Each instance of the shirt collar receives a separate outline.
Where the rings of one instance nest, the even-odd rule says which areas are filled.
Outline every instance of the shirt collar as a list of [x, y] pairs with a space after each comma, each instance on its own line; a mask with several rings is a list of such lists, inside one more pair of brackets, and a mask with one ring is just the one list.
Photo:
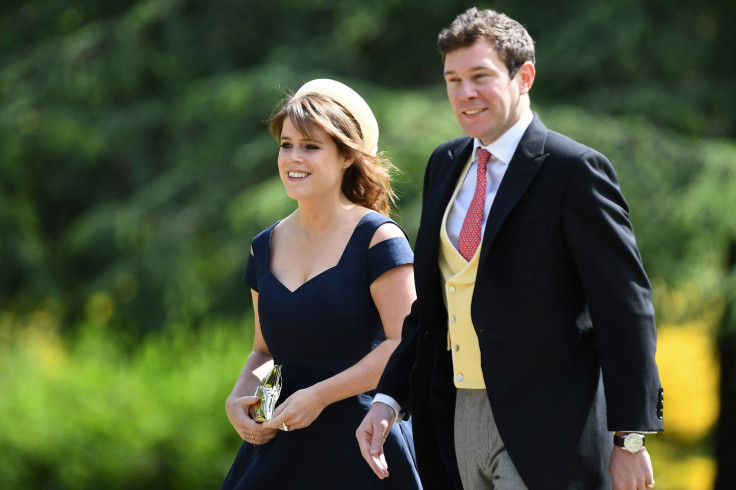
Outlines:
[[509, 164], [513, 156], [524, 133], [533, 120], [533, 112], [528, 108], [522, 115], [519, 120], [500, 137], [495, 141], [488, 145], [482, 145], [478, 138], [474, 138], [474, 148], [473, 153], [474, 159], [477, 159], [476, 155], [478, 147], [482, 147], [490, 152], [494, 158], [507, 165]]

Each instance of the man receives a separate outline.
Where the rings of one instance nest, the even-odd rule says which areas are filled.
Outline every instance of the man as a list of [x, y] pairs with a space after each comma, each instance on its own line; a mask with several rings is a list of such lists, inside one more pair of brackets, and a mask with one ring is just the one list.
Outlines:
[[467, 136], [440, 145], [430, 157], [424, 180], [423, 209], [415, 249], [415, 276], [418, 298], [404, 324], [402, 340], [383, 373], [372, 408], [356, 433], [364, 457], [381, 479], [389, 475], [381, 441], [396, 417], [412, 414], [417, 461], [424, 486], [429, 489], [546, 489], [651, 488], [654, 484], [653, 471], [642, 433], [662, 431], [662, 391], [655, 361], [656, 331], [650, 286], [641, 263], [625, 201], [612, 166], [603, 155], [545, 127], [530, 109], [529, 93], [535, 78], [534, 43], [522, 25], [500, 13], [472, 8], [459, 16], [439, 37], [449, 101]]

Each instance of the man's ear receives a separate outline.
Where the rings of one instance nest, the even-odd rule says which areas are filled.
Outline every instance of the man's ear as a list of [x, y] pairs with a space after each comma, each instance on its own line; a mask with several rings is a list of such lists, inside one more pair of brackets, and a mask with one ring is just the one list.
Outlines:
[[523, 95], [529, 93], [533, 84], [535, 77], [536, 72], [534, 64], [529, 61], [527, 61], [520, 67], [516, 75], [519, 79], [520, 83], [520, 93]]

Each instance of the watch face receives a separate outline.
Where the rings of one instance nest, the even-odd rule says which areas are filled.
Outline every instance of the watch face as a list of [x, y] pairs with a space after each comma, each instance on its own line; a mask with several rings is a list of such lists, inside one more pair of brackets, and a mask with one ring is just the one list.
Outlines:
[[635, 453], [639, 451], [643, 446], [643, 437], [641, 434], [633, 433], [625, 436], [624, 439], [624, 448], [631, 453]]

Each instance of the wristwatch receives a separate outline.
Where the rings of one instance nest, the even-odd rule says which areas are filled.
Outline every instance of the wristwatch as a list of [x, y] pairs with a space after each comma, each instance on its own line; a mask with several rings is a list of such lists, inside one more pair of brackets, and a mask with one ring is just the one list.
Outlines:
[[638, 453], [645, 445], [645, 436], [642, 434], [634, 432], [623, 435], [614, 435], [613, 439], [614, 445], [620, 447], [633, 454]]

